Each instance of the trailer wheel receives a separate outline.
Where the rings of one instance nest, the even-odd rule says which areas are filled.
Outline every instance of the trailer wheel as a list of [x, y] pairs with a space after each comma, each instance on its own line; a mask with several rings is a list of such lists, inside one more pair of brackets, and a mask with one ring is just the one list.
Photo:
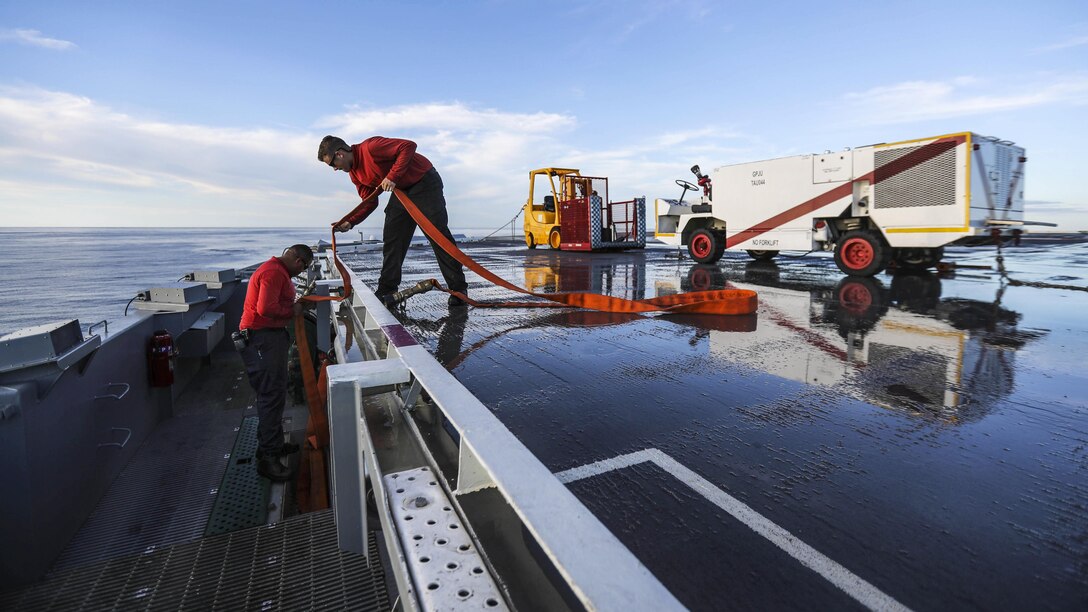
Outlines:
[[525, 241], [529, 249], [535, 249], [537, 245], [534, 238], [533, 234], [530, 232], [525, 232]]
[[746, 250], [747, 254], [753, 259], [761, 261], [769, 261], [775, 258], [780, 252], [776, 250]]
[[555, 250], [560, 249], [561, 243], [561, 236], [559, 228], [553, 228], [550, 233], [548, 243], [551, 248]]
[[688, 243], [688, 248], [690, 256], [698, 263], [715, 263], [720, 259], [724, 252], [725, 245], [723, 240], [720, 235], [708, 229], [703, 228], [695, 231], [691, 236]]
[[869, 231], [861, 230], [854, 230], [846, 233], [837, 243], [834, 255], [835, 262], [841, 271], [852, 276], [873, 276], [885, 268], [888, 262], [889, 250], [884, 244], [880, 237]]

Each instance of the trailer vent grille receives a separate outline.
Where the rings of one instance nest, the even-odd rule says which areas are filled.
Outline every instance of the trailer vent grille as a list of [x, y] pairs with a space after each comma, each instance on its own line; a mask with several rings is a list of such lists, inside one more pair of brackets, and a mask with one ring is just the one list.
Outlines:
[[1007, 208], [1011, 205], [1011, 200], [1009, 191], [1011, 183], [1012, 165], [1012, 152], [1010, 148], [1005, 146], [997, 146], [997, 152], [995, 185], [996, 189], [994, 205]]
[[[877, 209], [955, 205], [955, 165], [957, 148], [952, 148], [936, 156], [886, 179], [877, 182], [874, 186], [873, 207]], [[921, 148], [921, 146], [890, 149], [883, 149], [875, 151], [875, 163], [877, 168], [881, 167]]]

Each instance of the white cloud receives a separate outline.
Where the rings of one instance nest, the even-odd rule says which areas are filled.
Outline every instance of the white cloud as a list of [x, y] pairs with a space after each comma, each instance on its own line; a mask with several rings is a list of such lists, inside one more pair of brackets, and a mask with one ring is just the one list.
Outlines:
[[[555, 113], [516, 113], [487, 108], [479, 109], [460, 102], [411, 104], [387, 108], [350, 107], [342, 113], [319, 119], [316, 124], [322, 130], [342, 137], [350, 142], [356, 142], [374, 134], [406, 138], [417, 141], [419, 151], [434, 163], [443, 177], [452, 226], [480, 228], [504, 222], [513, 216], [527, 193], [527, 174], [530, 169], [553, 164], [570, 147], [564, 143], [574, 132], [577, 122], [573, 116]], [[366, 221], [367, 226], [382, 224], [379, 217]]]
[[944, 81], [912, 81], [877, 87], [861, 92], [845, 94], [843, 101], [847, 114], [858, 124], [893, 124], [999, 112], [1059, 103], [1082, 104], [1088, 101], [1088, 76], [1081, 74], [1052, 75], [1029, 80], [1021, 78], [1009, 78], [998, 81], [969, 77], [959, 77]]
[[521, 130], [531, 133], [548, 133], [573, 126], [574, 118], [564, 115], [549, 113], [507, 113], [492, 109], [475, 110], [461, 103], [428, 103], [401, 106], [385, 109], [362, 109], [354, 106], [343, 113], [320, 119], [316, 126], [333, 128], [347, 133], [362, 134], [378, 134], [420, 129], [449, 131], [506, 130]]
[[689, 0], [590, 0], [564, 7], [560, 16], [564, 22], [579, 23], [591, 22], [598, 25], [586, 30], [590, 35], [578, 42], [574, 50], [583, 51], [605, 42], [611, 45], [617, 45], [639, 40], [636, 35], [643, 34], [653, 36], [652, 26], [662, 23], [663, 19], [687, 23], [698, 22], [711, 14], [717, 6], [712, 2]]
[[1039, 54], [1081, 46], [1088, 45], [1088, 36], [1078, 36], [1055, 44], [1049, 45], [1033, 50], [1033, 53]]
[[[674, 178], [692, 178], [686, 169], [696, 162], [705, 167], [737, 155], [737, 146], [751, 146], [749, 138], [716, 127], [649, 134], [605, 150], [596, 136], [588, 142], [573, 115], [543, 112], [510, 112], [458, 103], [431, 103], [367, 109], [354, 108], [316, 120], [314, 132], [252, 127], [224, 127], [181, 123], [120, 112], [87, 97], [36, 88], [0, 87], [0, 206], [4, 225], [173, 225], [181, 220], [183, 225], [320, 226], [335, 220], [358, 202], [347, 176], [332, 172], [316, 160], [316, 147], [323, 133], [335, 133], [354, 143], [374, 133], [412, 139], [443, 173], [452, 226], [462, 228], [493, 228], [513, 217], [526, 198], [528, 170], [549, 165], [579, 167], [588, 174], [610, 177], [612, 198], [674, 196]], [[366, 225], [381, 225], [381, 215], [374, 216]]]
[[[73, 202], [71, 189], [146, 202], [172, 201], [172, 206], [147, 206], [128, 212], [124, 217], [111, 217], [106, 210], [89, 221], [93, 225], [165, 225], [181, 211], [188, 211], [189, 225], [223, 225], [224, 214], [256, 226], [290, 225], [307, 221], [305, 213], [299, 214], [300, 204], [331, 217], [352, 198], [332, 188], [315, 157], [315, 135], [258, 128], [217, 127], [152, 120], [119, 112], [83, 96], [34, 88], [0, 87], [0, 181], [4, 181], [6, 195], [23, 191], [9, 191], [11, 185], [34, 185], [33, 195], [14, 203], [24, 224], [51, 224], [71, 216], [61, 213]], [[5, 225], [11, 218], [5, 210]], [[23, 207], [28, 200], [36, 205]]]
[[0, 29], [0, 41], [11, 41], [21, 44], [55, 50], [67, 50], [74, 49], [78, 46], [69, 41], [47, 37], [37, 30], [29, 29]]

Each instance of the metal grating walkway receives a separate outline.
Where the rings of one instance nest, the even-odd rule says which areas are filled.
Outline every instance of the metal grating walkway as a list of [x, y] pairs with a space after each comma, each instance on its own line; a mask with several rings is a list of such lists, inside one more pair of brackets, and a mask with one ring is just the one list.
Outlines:
[[385, 610], [391, 609], [374, 533], [369, 534], [370, 568], [365, 557], [339, 550], [332, 510], [293, 517], [280, 523], [233, 532], [55, 573], [48, 579], [21, 590], [0, 595], [0, 609], [37, 610], [288, 610], [319, 609]]
[[242, 421], [235, 445], [228, 462], [222, 482], [216, 494], [216, 500], [204, 536], [210, 536], [264, 524], [268, 515], [268, 509], [270, 486], [269, 481], [259, 476], [256, 470], [256, 461], [258, 416], [247, 416]]

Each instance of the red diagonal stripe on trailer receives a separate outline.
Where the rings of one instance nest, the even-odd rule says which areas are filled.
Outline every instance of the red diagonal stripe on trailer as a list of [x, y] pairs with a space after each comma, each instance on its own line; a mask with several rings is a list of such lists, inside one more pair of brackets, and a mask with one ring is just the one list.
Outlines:
[[797, 205], [764, 221], [727, 238], [726, 243], [727, 248], [735, 246], [829, 204], [848, 195], [853, 192], [853, 182], [870, 180], [874, 185], [930, 160], [967, 140], [962, 134], [939, 139], [882, 166], [873, 171]]

